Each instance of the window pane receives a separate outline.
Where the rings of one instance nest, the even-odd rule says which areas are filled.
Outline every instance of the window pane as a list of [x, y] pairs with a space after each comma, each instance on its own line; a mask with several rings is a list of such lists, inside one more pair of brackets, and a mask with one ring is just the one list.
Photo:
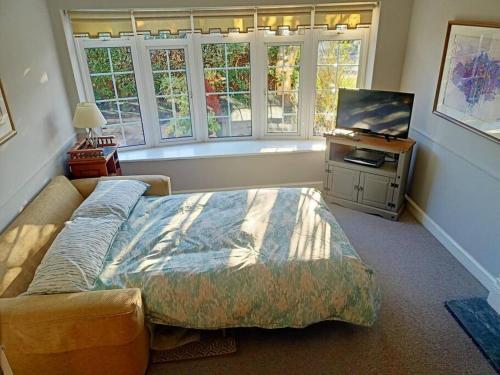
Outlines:
[[228, 79], [229, 91], [235, 92], [248, 91], [250, 90], [250, 69], [239, 69], [235, 70], [228, 70]]
[[115, 76], [116, 87], [117, 91], [118, 97], [123, 98], [131, 98], [137, 96], [137, 91], [135, 82], [135, 78], [133, 74], [121, 74]]
[[228, 103], [226, 94], [220, 95], [214, 94], [212, 95], [207, 95], [206, 100], [207, 104], [207, 108], [209, 115], [220, 116], [228, 116]]
[[153, 71], [164, 70], [168, 70], [168, 52], [167, 50], [157, 49], [158, 50], [154, 50], [150, 51], [150, 55], [151, 65]]
[[189, 119], [178, 119], [176, 125], [176, 134], [175, 132], [176, 137], [191, 137], [192, 135], [192, 127], [191, 120]]
[[157, 98], [157, 107], [159, 119], [160, 121], [168, 119], [170, 119], [173, 117], [172, 104], [172, 99], [168, 98]]
[[248, 43], [232, 43], [226, 45], [227, 47], [228, 60], [227, 65], [231, 67], [244, 67], [250, 65], [250, 47]]
[[98, 102], [97, 105], [103, 115], [107, 121], [107, 124], [110, 125], [115, 124], [119, 124], [120, 120], [118, 112], [117, 102], [115, 101], [111, 101], [109, 102]]
[[250, 47], [249, 43], [219, 43], [202, 45], [206, 99], [206, 105], [208, 116], [208, 132], [210, 138], [252, 136], [252, 115], [250, 98], [251, 94]]
[[107, 49], [103, 48], [90, 48], [86, 50], [87, 59], [89, 71], [91, 73], [107, 73], [111, 71]]
[[114, 99], [115, 97], [114, 88], [112, 79], [112, 75], [107, 75], [103, 76], [97, 76], [91, 77], [92, 86], [94, 94], [95, 100], [99, 100]]
[[116, 143], [121, 147], [145, 144], [142, 121], [133, 65], [132, 54], [130, 47], [97, 47], [85, 49], [93, 92], [97, 104], [108, 123], [102, 130], [103, 135], [114, 135]]
[[221, 117], [217, 118], [213, 116], [209, 115], [208, 118], [208, 128], [209, 138], [213, 138], [225, 137], [230, 136], [229, 117]]
[[123, 122], [141, 122], [141, 117], [139, 104], [138, 100], [130, 100], [128, 101], [123, 101], [119, 102], [119, 105]]
[[105, 136], [113, 136], [115, 137], [115, 141], [118, 145], [122, 145], [126, 144], [125, 139], [124, 139], [121, 126], [104, 126], [106, 127], [102, 127], [102, 134]]
[[150, 56], [157, 107], [158, 118], [161, 136], [162, 139], [172, 139], [193, 136], [188, 82], [187, 75], [187, 69], [184, 49], [175, 48], [177, 49], [154, 49], [150, 50]]
[[298, 114], [300, 79], [300, 63], [301, 45], [270, 45], [267, 50], [268, 64], [267, 93], [267, 133], [298, 133]]
[[235, 94], [230, 96], [229, 101], [230, 114], [231, 126], [231, 136], [246, 136], [251, 135], [251, 98], [250, 94]]
[[111, 58], [113, 66], [113, 71], [116, 72], [129, 71], [133, 71], [133, 65], [131, 52], [130, 48], [124, 47], [116, 47], [110, 49]]
[[155, 94], [158, 95], [162, 95], [166, 96], [172, 94], [170, 81], [170, 75], [167, 73], [153, 73], [153, 78], [155, 90]]
[[332, 91], [323, 91], [316, 91], [316, 113], [332, 113], [335, 111], [337, 100], [337, 92]]
[[181, 70], [186, 69], [186, 65], [185, 61], [184, 50], [182, 49], [172, 49], [168, 51], [169, 55], [169, 59], [170, 67], [171, 70]]
[[226, 92], [227, 88], [226, 81], [226, 77], [225, 70], [221, 70], [205, 69], [205, 88], [207, 93], [218, 92]]
[[203, 64], [205, 68], [209, 68], [224, 67], [226, 66], [225, 61], [225, 44], [204, 44], [202, 47]]
[[188, 93], [187, 80], [186, 73], [184, 72], [171, 72], [172, 91], [174, 95], [179, 94], [186, 94]]
[[175, 120], [161, 121], [160, 119], [160, 126], [161, 134], [162, 138], [166, 139], [171, 138], [175, 138]]
[[190, 115], [189, 97], [187, 96], [181, 96], [179, 97], [175, 97], [173, 100], [173, 105], [174, 117], [189, 117]]
[[327, 131], [331, 131], [335, 126], [338, 88], [356, 88], [359, 72], [359, 68], [361, 45], [361, 40], [340, 40], [336, 41], [320, 41], [318, 45], [316, 88], [315, 112], [314, 135], [320, 135]]

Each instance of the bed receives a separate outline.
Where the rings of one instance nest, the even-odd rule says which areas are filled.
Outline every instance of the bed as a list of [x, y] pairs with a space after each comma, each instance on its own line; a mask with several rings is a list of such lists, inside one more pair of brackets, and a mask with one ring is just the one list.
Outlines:
[[[139, 288], [142, 294], [147, 320], [152, 323], [202, 329], [214, 329], [234, 327], [260, 327], [264, 328], [303, 327], [324, 320], [338, 320], [369, 327], [376, 321], [380, 300], [380, 293], [373, 270], [363, 263], [317, 190], [308, 188], [276, 188], [175, 195], [160, 197], [137, 195], [124, 211], [109, 208], [109, 201], [131, 200], [128, 193], [117, 193], [116, 188], [99, 191], [99, 185], [88, 199], [98, 205], [99, 209], [88, 210], [68, 224], [60, 235], [72, 239], [79, 237], [72, 231], [88, 233], [86, 240], [78, 245], [79, 251], [84, 252], [88, 243], [92, 243], [92, 257], [65, 258], [74, 256], [74, 249], [54, 258], [64, 262], [63, 266], [54, 267], [50, 248], [26, 294], [37, 294], [49, 285], [54, 285], [54, 276], [46, 283], [36, 280], [47, 274], [47, 268], [64, 268], [61, 277], [83, 273], [84, 286], [77, 289], [107, 290], [112, 289]], [[107, 225], [97, 242], [90, 227], [101, 221]], [[96, 260], [98, 269], [88, 266]], [[92, 219], [81, 220], [88, 214]], [[52, 247], [57, 248], [57, 238]], [[100, 239], [110, 237], [107, 242]], [[101, 245], [101, 251], [94, 250]]]

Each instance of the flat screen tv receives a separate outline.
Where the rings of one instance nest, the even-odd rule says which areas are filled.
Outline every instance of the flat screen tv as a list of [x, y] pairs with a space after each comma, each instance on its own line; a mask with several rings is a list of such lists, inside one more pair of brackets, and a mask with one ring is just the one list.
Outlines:
[[381, 135], [393, 138], [407, 138], [409, 130], [414, 97], [414, 94], [406, 93], [361, 89], [340, 89], [338, 97], [337, 116], [336, 127], [342, 129], [348, 129], [363, 132]]

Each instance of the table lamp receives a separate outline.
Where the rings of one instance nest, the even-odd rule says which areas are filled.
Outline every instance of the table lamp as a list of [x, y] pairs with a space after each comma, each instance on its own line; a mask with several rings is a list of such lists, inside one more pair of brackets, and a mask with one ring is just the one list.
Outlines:
[[94, 133], [93, 128], [101, 127], [107, 124], [106, 120], [97, 106], [96, 103], [90, 102], [82, 102], [77, 105], [74, 116], [73, 120], [73, 124], [74, 128], [81, 129], [87, 129], [87, 140], [91, 147], [97, 147], [97, 135]]

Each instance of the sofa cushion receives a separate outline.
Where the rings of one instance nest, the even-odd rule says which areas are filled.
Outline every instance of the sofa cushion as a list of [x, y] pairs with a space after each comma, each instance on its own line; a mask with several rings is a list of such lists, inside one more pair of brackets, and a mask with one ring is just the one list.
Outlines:
[[99, 218], [108, 215], [114, 216], [122, 220], [126, 220], [134, 206], [147, 189], [149, 185], [141, 181], [133, 180], [103, 180], [98, 182], [94, 190], [84, 202], [72, 215], [71, 220], [74, 220], [79, 217], [92, 218]]
[[95, 188], [99, 181], [108, 180], [121, 180], [125, 179], [130, 180], [137, 180], [145, 182], [150, 186], [144, 194], [145, 195], [160, 196], [171, 195], [171, 186], [169, 177], [161, 175], [129, 175], [127, 176], [105, 176], [97, 178], [89, 178], [73, 180], [71, 182], [85, 199], [87, 198]]
[[92, 290], [96, 279], [101, 271], [108, 250], [122, 222], [119, 218], [109, 215], [104, 217], [94, 218], [77, 217], [74, 221], [68, 221], [65, 227], [58, 235], [45, 255], [41, 263], [37, 269], [33, 280], [25, 294], [46, 294], [67, 293]]
[[67, 352], [81, 349], [125, 344], [134, 340], [144, 328], [144, 317], [140, 289], [124, 289], [64, 294], [24, 296], [0, 300], [0, 340], [7, 350], [14, 348], [21, 352], [42, 354]]
[[26, 290], [33, 278], [35, 271], [52, 242], [74, 211], [83, 201], [83, 197], [66, 177], [58, 176], [51, 181], [8, 227], [0, 236], [0, 297], [15, 297]]

